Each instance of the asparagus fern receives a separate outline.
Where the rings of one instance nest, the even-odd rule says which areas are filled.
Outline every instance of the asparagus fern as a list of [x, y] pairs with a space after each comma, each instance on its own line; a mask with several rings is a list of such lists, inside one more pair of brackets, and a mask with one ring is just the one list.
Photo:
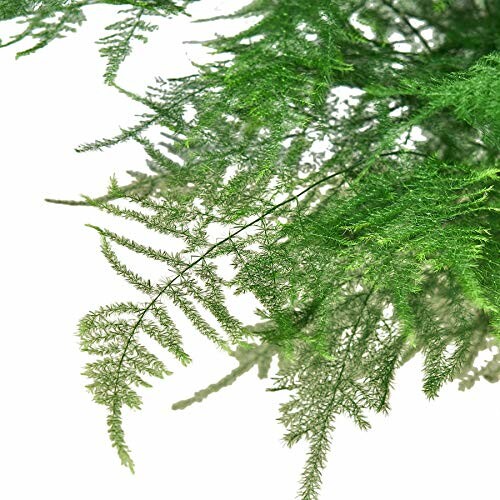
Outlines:
[[[0, 20], [18, 18], [26, 26], [4, 46], [32, 37], [36, 45], [18, 54], [27, 55], [70, 32], [85, 20], [84, 11], [96, 3], [120, 5], [119, 18], [98, 42], [107, 64], [104, 80], [148, 108], [137, 124], [111, 137], [80, 146], [79, 151], [97, 150], [126, 141], [137, 141], [148, 155], [149, 174], [132, 172], [132, 183], [120, 187], [114, 179], [105, 195], [61, 203], [89, 205], [177, 239], [179, 252], [154, 247], [92, 224], [100, 237], [102, 253], [114, 270], [144, 295], [143, 302], [118, 302], [89, 313], [79, 322], [81, 348], [93, 357], [85, 369], [94, 400], [108, 409], [108, 434], [124, 466], [134, 466], [124, 435], [122, 417], [124, 407], [141, 408], [140, 387], [149, 387], [152, 379], [170, 373], [164, 362], [146, 348], [142, 339], [149, 336], [185, 366], [191, 362], [171, 314], [180, 309], [198, 331], [240, 362], [230, 374], [173, 407], [178, 410], [202, 400], [256, 366], [260, 377], [269, 377], [272, 358], [280, 361], [269, 390], [290, 392], [290, 400], [280, 408], [287, 445], [306, 439], [311, 445], [298, 493], [302, 499], [317, 499], [337, 414], [347, 414], [362, 428], [369, 427], [365, 411], [387, 412], [394, 371], [418, 352], [424, 354], [424, 392], [432, 399], [446, 382], [458, 379], [462, 389], [471, 387], [481, 377], [493, 383], [499, 380], [498, 147], [500, 143], [500, 54], [499, 49], [500, 5], [497, 0], [452, 0], [448, 1], [364, 0], [335, 1], [255, 0], [227, 18], [252, 18], [252, 26], [233, 36], [220, 36], [206, 43], [220, 58], [198, 67], [196, 75], [157, 81], [140, 96], [117, 85], [116, 76], [134, 41], [146, 41], [145, 35], [156, 28], [149, 19], [185, 13], [191, 2], [105, 0], [25, 2], [2, 0]], [[226, 291], [253, 293], [260, 303], [261, 323], [245, 326], [226, 305]], [[161, 263], [166, 272], [153, 283], [119, 257], [121, 248]], [[476, 355], [485, 348], [497, 352], [483, 369], [474, 368]], [[230, 279], [221, 274], [218, 263], [229, 258], [235, 273]], [[148, 133], [152, 126], [161, 126], [164, 142], [153, 141]], [[189, 106], [195, 116], [188, 119], [185, 112]], [[417, 130], [424, 140], [411, 140]]]

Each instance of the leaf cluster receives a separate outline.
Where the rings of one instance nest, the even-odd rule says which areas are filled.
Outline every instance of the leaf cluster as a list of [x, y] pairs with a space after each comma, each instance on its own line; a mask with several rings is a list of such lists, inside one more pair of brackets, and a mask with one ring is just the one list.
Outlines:
[[[219, 57], [197, 68], [197, 74], [166, 80], [159, 78], [141, 96], [116, 85], [117, 70], [130, 53], [131, 43], [154, 29], [145, 18], [183, 12], [183, 7], [164, 2], [130, 2], [121, 19], [107, 28], [113, 33], [101, 39], [101, 54], [108, 59], [105, 80], [147, 108], [138, 123], [111, 137], [80, 146], [79, 151], [100, 150], [129, 140], [139, 143], [147, 153], [149, 172], [131, 172], [133, 182], [121, 187], [113, 179], [106, 195], [61, 203], [89, 205], [176, 240], [179, 252], [153, 247], [97, 225], [103, 255], [115, 271], [146, 297], [143, 302], [120, 302], [92, 311], [80, 323], [81, 346], [93, 357], [85, 370], [95, 401], [108, 409], [108, 431], [123, 463], [133, 469], [122, 426], [123, 407], [140, 408], [139, 388], [170, 372], [162, 361], [146, 348], [145, 338], [153, 339], [184, 365], [191, 361], [172, 317], [181, 312], [199, 332], [239, 362], [230, 374], [173, 407], [180, 410], [229, 385], [257, 365], [261, 378], [270, 375], [273, 358], [279, 361], [270, 391], [287, 391], [290, 397], [280, 410], [287, 445], [305, 438], [310, 447], [299, 490], [302, 500], [317, 499], [337, 415], [349, 415], [360, 428], [369, 428], [368, 411], [387, 412], [395, 370], [418, 353], [424, 360], [424, 392], [432, 399], [446, 382], [459, 379], [461, 389], [472, 387], [481, 377], [491, 382], [499, 381], [499, 262], [498, 177], [500, 134], [500, 102], [499, 1], [493, 0], [408, 1], [404, 0], [355, 0], [343, 1], [255, 0], [226, 19], [251, 19], [250, 27], [233, 36], [220, 36], [205, 43]], [[29, 26], [19, 37], [36, 36], [39, 48], [83, 20], [79, 16], [84, 2], [17, 3], [0, 10], [0, 20], [23, 15]], [[261, 323], [244, 326], [226, 301], [227, 292], [252, 294], [259, 300]], [[124, 250], [162, 264], [165, 274], [153, 283], [119, 257]], [[481, 368], [474, 364], [479, 352], [491, 350], [492, 358]], [[230, 279], [219, 271], [221, 261], [231, 262], [234, 271]], [[161, 126], [163, 141], [153, 140], [149, 131]]]

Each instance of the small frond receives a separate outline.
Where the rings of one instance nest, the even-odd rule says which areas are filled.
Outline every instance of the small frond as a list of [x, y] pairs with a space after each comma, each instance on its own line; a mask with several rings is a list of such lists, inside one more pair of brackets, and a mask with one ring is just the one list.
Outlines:
[[267, 377], [271, 361], [276, 352], [275, 348], [266, 344], [258, 345], [245, 345], [238, 346], [238, 350], [228, 353], [238, 360], [238, 366], [220, 380], [198, 391], [190, 398], [177, 402], [172, 405], [172, 409], [177, 410], [184, 409], [193, 404], [204, 400], [211, 395], [233, 384], [244, 374], [249, 371], [256, 365], [259, 370], [259, 377], [263, 378]]
[[29, 36], [36, 41], [35, 45], [17, 53], [16, 57], [22, 57], [33, 53], [46, 46], [51, 42], [57, 39], [62, 38], [68, 34], [76, 31], [77, 27], [81, 25], [86, 19], [82, 9], [82, 4], [74, 2], [67, 5], [62, 5], [56, 10], [52, 6], [46, 7], [41, 7], [33, 12], [26, 20], [27, 25], [24, 31], [16, 37], [10, 43], [19, 41]]
[[119, 13], [125, 14], [124, 18], [106, 27], [106, 30], [113, 33], [101, 38], [97, 43], [103, 46], [100, 50], [101, 55], [107, 59], [106, 70], [104, 74], [105, 83], [112, 85], [115, 80], [120, 67], [123, 62], [130, 54], [132, 50], [131, 46], [134, 41], [148, 42], [145, 33], [150, 33], [156, 30], [158, 26], [148, 23], [143, 19], [148, 12], [143, 8], [132, 8], [134, 9], [123, 10]]

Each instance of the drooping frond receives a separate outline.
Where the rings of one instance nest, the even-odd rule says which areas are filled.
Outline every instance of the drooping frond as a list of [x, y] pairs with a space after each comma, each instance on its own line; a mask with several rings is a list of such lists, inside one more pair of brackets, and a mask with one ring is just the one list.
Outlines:
[[250, 345], [242, 344], [239, 348], [230, 354], [238, 360], [238, 366], [220, 380], [198, 391], [191, 397], [185, 400], [179, 401], [172, 405], [172, 409], [176, 410], [183, 409], [197, 402], [201, 402], [214, 393], [219, 391], [224, 388], [229, 386], [236, 382], [238, 378], [256, 366], [258, 369], [259, 378], [268, 378], [271, 362], [276, 352], [274, 348], [268, 344], [254, 345]]
[[15, 36], [8, 42], [4, 44], [6, 46], [20, 41], [28, 37], [34, 38], [35, 43], [32, 47], [18, 52], [17, 57], [28, 55], [46, 46], [51, 42], [68, 34], [75, 31], [86, 19], [82, 9], [86, 2], [73, 2], [69, 3], [62, 1], [56, 1], [37, 6], [35, 2], [31, 2], [31, 8], [28, 9], [24, 8], [21, 14], [20, 11], [14, 11], [12, 17], [16, 17], [20, 15], [26, 15], [26, 27], [22, 32]]
[[156, 26], [147, 22], [145, 18], [149, 16], [166, 16], [183, 12], [183, 6], [188, 0], [179, 5], [170, 0], [123, 1], [119, 0], [46, 0], [42, 1], [24, 0], [4, 0], [0, 6], [0, 20], [20, 18], [20, 22], [25, 25], [24, 29], [0, 46], [8, 46], [28, 38], [33, 38], [37, 42], [30, 48], [18, 52], [17, 57], [28, 55], [46, 46], [53, 41], [75, 31], [86, 19], [84, 12], [85, 7], [99, 4], [128, 5], [132, 8], [118, 11], [118, 14], [126, 14], [122, 19], [108, 26], [106, 30], [114, 32], [102, 38], [97, 42], [105, 46], [101, 50], [101, 54], [108, 59], [105, 77], [106, 83], [113, 83], [120, 65], [131, 52], [131, 44], [135, 41], [147, 42], [145, 34], [155, 30]]
[[119, 69], [124, 60], [129, 56], [132, 50], [132, 44], [134, 41], [147, 42], [147, 34], [154, 31], [159, 27], [146, 21], [147, 16], [165, 16], [178, 13], [183, 10], [173, 3], [168, 2], [166, 7], [157, 7], [153, 4], [139, 3], [140, 7], [136, 7], [118, 12], [124, 16], [123, 18], [105, 28], [112, 33], [103, 37], [97, 42], [103, 46], [100, 50], [101, 55], [107, 59], [107, 64], [104, 76], [106, 83], [110, 84], [114, 83], [116, 77]]

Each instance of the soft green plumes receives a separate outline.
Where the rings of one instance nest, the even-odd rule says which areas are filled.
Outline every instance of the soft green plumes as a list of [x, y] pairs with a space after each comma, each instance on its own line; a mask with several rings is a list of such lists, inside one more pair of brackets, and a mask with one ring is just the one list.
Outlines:
[[145, 43], [148, 41], [146, 34], [154, 31], [159, 27], [146, 21], [149, 16], [166, 16], [183, 12], [183, 8], [170, 1], [162, 2], [136, 2], [132, 4], [137, 6], [130, 9], [118, 11], [124, 17], [120, 20], [106, 27], [106, 31], [110, 31], [113, 33], [103, 37], [97, 42], [103, 46], [100, 50], [101, 55], [107, 59], [107, 64], [104, 76], [106, 83], [113, 84], [121, 65], [124, 61], [132, 52], [132, 42], [137, 41]]
[[133, 7], [119, 12], [124, 18], [108, 26], [106, 30], [115, 32], [102, 38], [97, 42], [105, 46], [99, 51], [108, 61], [105, 74], [105, 81], [109, 84], [113, 83], [121, 64], [131, 52], [131, 46], [134, 41], [148, 42], [145, 34], [154, 31], [157, 27], [144, 20], [149, 16], [166, 16], [183, 12], [183, 5], [191, 0], [178, 4], [170, 0], [68, 0], [23, 1], [13, 0], [3, 0], [0, 10], [0, 20], [12, 19], [20, 17], [20, 23], [27, 25], [19, 34], [12, 36], [10, 40], [0, 46], [8, 46], [28, 38], [33, 38], [37, 42], [30, 48], [18, 52], [17, 57], [28, 55], [46, 46], [53, 41], [75, 31], [85, 21], [84, 8], [88, 6], [104, 4]]
[[[288, 223], [276, 237], [286, 240], [280, 253], [281, 261], [294, 259], [286, 268], [286, 275], [279, 278], [289, 282], [286, 294], [314, 298], [324, 268], [330, 259], [339, 266], [346, 261], [349, 272], [362, 274], [365, 281], [392, 294], [391, 302], [400, 307], [400, 320], [409, 325], [414, 324], [411, 316], [406, 313], [409, 296], [419, 290], [426, 269], [437, 271], [447, 269], [454, 273], [465, 289], [471, 288], [471, 300], [479, 295], [480, 286], [475, 273], [480, 260], [482, 247], [490, 229], [479, 213], [490, 210], [485, 202], [495, 173], [489, 169], [484, 172], [446, 165], [434, 159], [417, 163], [401, 160], [397, 163], [387, 157], [378, 162], [377, 175], [366, 175], [365, 182], [353, 185], [353, 196], [344, 188], [346, 200], [331, 196], [309, 216], [304, 215], [294, 223]], [[338, 270], [341, 279], [346, 278], [346, 270]], [[332, 286], [332, 271], [325, 273]], [[266, 262], [269, 257], [265, 254], [258, 258]]]
[[[388, 412], [391, 386], [396, 369], [419, 352], [424, 356], [424, 392], [432, 399], [448, 381], [459, 380], [461, 389], [472, 387], [478, 380], [499, 381], [500, 365], [498, 354], [500, 293], [498, 171], [500, 137], [499, 2], [494, 0], [413, 1], [369, 0], [338, 1], [257, 0], [226, 18], [249, 18], [254, 23], [238, 34], [206, 42], [219, 55], [218, 60], [198, 67], [198, 74], [167, 80], [160, 79], [141, 96], [115, 84], [118, 70], [135, 42], [153, 29], [146, 18], [185, 12], [174, 2], [124, 2], [128, 7], [100, 41], [102, 54], [108, 59], [105, 81], [148, 108], [138, 122], [111, 138], [80, 146], [79, 151], [97, 150], [133, 139], [146, 150], [149, 173], [131, 171], [132, 182], [122, 187], [113, 179], [107, 195], [62, 203], [89, 205], [176, 240], [179, 251], [156, 248], [97, 225], [91, 225], [100, 235], [102, 252], [112, 268], [146, 298], [138, 302], [119, 302], [90, 313], [80, 322], [81, 348], [93, 357], [86, 369], [95, 401], [107, 407], [109, 435], [124, 465], [133, 466], [122, 428], [123, 407], [140, 408], [139, 388], [170, 372], [146, 347], [145, 338], [154, 340], [183, 366], [191, 362], [173, 318], [182, 312], [195, 329], [239, 362], [228, 375], [173, 406], [182, 409], [231, 384], [256, 366], [260, 376], [274, 375], [272, 390], [288, 391], [291, 399], [280, 408], [286, 444], [306, 439], [310, 447], [300, 486], [301, 500], [317, 499], [337, 415], [348, 415], [363, 429], [368, 427], [367, 411]], [[4, 19], [27, 15], [28, 29], [19, 39], [36, 33], [40, 47], [77, 25], [82, 6], [100, 2], [23, 3], [0, 11]], [[260, 302], [261, 323], [244, 327], [226, 302], [227, 290], [252, 293]], [[149, 280], [126, 262], [126, 251], [161, 264], [163, 275]], [[218, 268], [223, 257], [233, 265], [234, 275], [224, 279]], [[474, 365], [477, 355], [488, 348], [493, 356], [482, 368]], [[148, 135], [151, 126], [161, 126], [163, 141], [154, 143]], [[280, 362], [273, 374], [272, 359]]]
[[[88, 386], [96, 402], [108, 407], [108, 430], [112, 444], [116, 447], [122, 463], [133, 469], [133, 463], [124, 439], [121, 414], [124, 405], [133, 408], [141, 408], [141, 399], [133, 387], [141, 386], [150, 387], [149, 383], [144, 379], [144, 375], [162, 378], [164, 374], [169, 374], [162, 362], [145, 348], [135, 337], [141, 331], [147, 334], [150, 330], [158, 331], [160, 327], [154, 327], [151, 320], [145, 320], [143, 309], [134, 304], [121, 303], [108, 306], [88, 315], [81, 320], [79, 327], [82, 350], [100, 358], [87, 364], [84, 374], [93, 381]], [[161, 339], [168, 344], [172, 343], [172, 332], [165, 330]], [[141, 323], [133, 316], [142, 317]]]
[[35, 1], [31, 0], [18, 0], [20, 1], [2, 2], [0, 5], [0, 20], [7, 20], [26, 15], [33, 10], [35, 5]]
[[143, 8], [138, 9], [132, 9], [122, 12], [127, 15], [121, 20], [108, 26], [105, 30], [114, 31], [114, 33], [100, 39], [98, 43], [105, 45], [100, 51], [102, 55], [108, 59], [106, 70], [104, 75], [106, 83], [113, 83], [121, 64], [131, 52], [131, 41], [138, 40], [145, 43], [147, 40], [143, 33], [154, 31], [157, 27], [144, 22], [142, 18], [145, 12]]
[[[387, 399], [393, 374], [405, 349], [416, 347], [425, 354], [425, 392], [433, 398], [443, 383], [456, 377], [467, 356], [472, 337], [486, 334], [483, 317], [474, 305], [476, 297], [484, 293], [480, 283], [483, 244], [489, 237], [487, 197], [496, 172], [488, 168], [478, 172], [465, 167], [446, 165], [434, 158], [414, 163], [405, 158], [396, 162], [389, 156], [378, 162], [377, 175], [368, 176], [351, 188], [337, 186], [338, 196], [331, 196], [309, 215], [303, 215], [276, 233], [274, 247], [250, 260], [246, 272], [258, 273], [258, 286], [252, 290], [264, 304], [277, 289], [282, 291], [270, 316], [280, 327], [280, 335], [266, 336], [269, 341], [289, 344], [293, 334], [297, 345], [295, 362], [281, 373], [277, 388], [292, 390], [295, 395], [282, 409], [282, 420], [289, 430], [286, 439], [289, 445], [304, 437], [312, 444], [303, 477], [301, 498], [316, 498], [326, 451], [329, 447], [331, 426], [338, 414], [348, 414], [364, 429], [368, 424], [363, 415], [366, 410], [387, 410]], [[290, 311], [290, 297], [299, 297], [304, 311], [300, 313]], [[272, 269], [274, 282], [264, 280], [273, 256], [280, 263]], [[494, 297], [484, 297], [497, 313]], [[387, 304], [392, 304], [395, 309], [389, 313]]]
[[379, 97], [388, 96], [406, 95], [421, 99], [422, 103], [421, 117], [429, 117], [445, 110], [450, 110], [459, 118], [478, 130], [481, 140], [491, 144], [497, 150], [499, 146], [498, 139], [500, 135], [500, 52], [493, 52], [482, 57], [465, 71], [450, 74], [438, 79], [434, 77], [423, 79], [414, 79], [402, 80], [402, 87], [397, 89], [384, 88], [383, 86], [371, 87], [370, 91]]
[[482, 58], [465, 73], [453, 76], [446, 81], [430, 91], [428, 95], [433, 107], [451, 107], [458, 117], [480, 130], [484, 142], [491, 142], [494, 147], [500, 148], [500, 52], [494, 52]]
[[26, 27], [19, 35], [15, 36], [8, 42], [3, 45], [6, 46], [18, 42], [29, 36], [36, 42], [32, 47], [18, 52], [17, 57], [28, 55], [44, 47], [56, 39], [64, 37], [69, 33], [75, 31], [86, 19], [82, 9], [83, 3], [50, 2], [45, 5], [37, 6], [29, 11], [26, 21]]

